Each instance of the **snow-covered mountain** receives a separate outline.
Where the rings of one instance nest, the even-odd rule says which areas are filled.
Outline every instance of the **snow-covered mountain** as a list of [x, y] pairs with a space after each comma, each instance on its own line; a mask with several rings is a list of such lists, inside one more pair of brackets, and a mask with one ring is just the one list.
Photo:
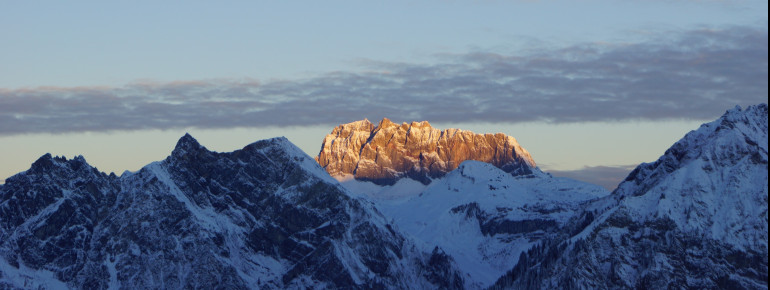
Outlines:
[[571, 219], [584, 203], [608, 194], [604, 188], [564, 178], [556, 178], [543, 174], [537, 177], [516, 177], [490, 164], [476, 161], [467, 161], [443, 178], [437, 179], [416, 196], [406, 199], [378, 199], [376, 194], [369, 197], [385, 215], [391, 217], [399, 228], [412, 237], [426, 250], [437, 247], [443, 250], [457, 262], [458, 267], [465, 276], [466, 288], [475, 289], [483, 288], [491, 285], [508, 270], [515, 266], [520, 254], [547, 237], [561, 230], [567, 221]]
[[[427, 252], [437, 247], [455, 260], [464, 277], [466, 288], [478, 289], [490, 286], [501, 276], [515, 266], [521, 254], [548, 237], [562, 231], [566, 223], [582, 210], [582, 204], [609, 194], [604, 188], [566, 178], [556, 178], [539, 170], [531, 156], [512, 137], [501, 134], [479, 134], [455, 129], [443, 131], [433, 128], [426, 122], [415, 122], [398, 126], [385, 119], [376, 127], [367, 121], [362, 121], [341, 125], [324, 139], [321, 152], [316, 159], [323, 164], [327, 160], [325, 169], [354, 194], [370, 201]], [[394, 159], [408, 161], [409, 157], [383, 158], [378, 156], [398, 156], [408, 151], [411, 156], [429, 156], [442, 152], [459, 167], [441, 167], [447, 171], [422, 179], [413, 177], [424, 163], [414, 163], [406, 167], [395, 164]], [[363, 178], [358, 174], [363, 166], [373, 166], [364, 153], [368, 150], [378, 153], [374, 159], [386, 165], [393, 178], [386, 184], [379, 179]], [[518, 158], [491, 158], [503, 151]], [[446, 152], [465, 152], [470, 154], [451, 154]], [[448, 146], [457, 143], [469, 147]]]
[[283, 138], [260, 141], [230, 153], [210, 152], [188, 135], [180, 139], [172, 154], [165, 160], [153, 163], [134, 173], [126, 173], [119, 177], [98, 172], [80, 157], [70, 160], [45, 154], [29, 170], [9, 178], [0, 188], [0, 288], [180, 288], [301, 288], [308, 287], [353, 288], [457, 288], [464, 284], [450, 257], [438, 250], [424, 251], [398, 232], [368, 203], [353, 198], [312, 159]]
[[[119, 176], [103, 174], [78, 157], [70, 160], [46, 154], [27, 170], [8, 179], [0, 188], [0, 289], [9, 288], [173, 288], [363, 288], [478, 289], [486, 287], [528, 289], [595, 288], [694, 288], [767, 289], [768, 272], [768, 203], [767, 104], [745, 108], [736, 108], [685, 136], [655, 162], [640, 165], [611, 194], [601, 187], [543, 173], [512, 137], [476, 134], [459, 130], [439, 131], [425, 122], [397, 125], [383, 121], [378, 127], [362, 121], [340, 126], [325, 141], [317, 162], [329, 161], [324, 168], [283, 138], [263, 140], [226, 154], [209, 151], [188, 134], [180, 139], [169, 158]], [[356, 176], [356, 168], [389, 173], [382, 176]]]
[[576, 234], [565, 233], [547, 240], [521, 257], [516, 267], [499, 280], [496, 286], [522, 288], [641, 288], [645, 289], [682, 288], [768, 289], [768, 108], [766, 103], [742, 109], [738, 107], [728, 111], [719, 119], [687, 134], [654, 163], [642, 164], [631, 173], [610, 196], [593, 202], [585, 207], [583, 213], [571, 221], [571, 228], [580, 229]]

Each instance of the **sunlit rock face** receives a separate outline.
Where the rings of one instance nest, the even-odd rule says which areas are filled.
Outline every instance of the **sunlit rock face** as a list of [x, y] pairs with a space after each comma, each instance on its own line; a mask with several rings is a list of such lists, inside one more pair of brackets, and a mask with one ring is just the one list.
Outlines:
[[439, 130], [433, 127], [426, 121], [396, 124], [385, 118], [376, 126], [367, 120], [358, 121], [338, 126], [324, 138], [321, 151], [315, 160], [333, 176], [351, 175], [360, 180], [367, 180], [379, 184], [392, 184], [400, 178], [411, 178], [427, 184], [433, 178], [438, 178], [455, 169], [464, 161], [471, 160], [486, 162], [515, 175], [529, 175], [536, 169], [536, 165], [528, 152], [519, 145], [515, 138], [501, 133], [493, 134], [482, 134], [456, 129]]

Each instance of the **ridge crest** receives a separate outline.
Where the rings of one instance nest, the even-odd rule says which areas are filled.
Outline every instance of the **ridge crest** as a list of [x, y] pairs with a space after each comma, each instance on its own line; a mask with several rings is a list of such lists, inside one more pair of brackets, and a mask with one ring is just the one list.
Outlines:
[[490, 134], [480, 134], [458, 129], [436, 129], [428, 121], [396, 123], [384, 117], [376, 126], [366, 119], [337, 126], [330, 134], [325, 137], [319, 154], [315, 159], [331, 176], [353, 175], [356, 179], [371, 181], [378, 184], [392, 184], [402, 178], [411, 178], [428, 185], [431, 179], [440, 177], [458, 167], [463, 161], [470, 160], [486, 162], [515, 175], [531, 175], [536, 169], [536, 164], [528, 152], [518, 144], [515, 138], [502, 133]]

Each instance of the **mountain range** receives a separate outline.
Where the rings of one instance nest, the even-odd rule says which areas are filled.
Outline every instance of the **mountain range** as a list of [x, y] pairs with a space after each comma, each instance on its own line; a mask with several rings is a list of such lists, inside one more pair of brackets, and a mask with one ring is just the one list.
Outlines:
[[10, 177], [0, 191], [0, 254], [1, 286], [15, 288], [149, 288], [304, 288], [312, 285], [333, 288], [357, 287], [370, 288], [416, 288], [451, 287], [461, 282], [449, 258], [440, 251], [422, 252], [389, 224], [371, 205], [352, 198], [309, 157], [283, 137], [260, 141], [230, 153], [212, 153], [188, 135], [182, 137], [168, 158], [119, 177], [98, 172], [80, 156], [71, 160], [46, 155], [37, 160], [29, 171]]
[[284, 138], [262, 140], [230, 153], [211, 152], [189, 135], [182, 136], [168, 158], [118, 176], [100, 172], [79, 156], [72, 159], [43, 155], [26, 171], [10, 177], [0, 188], [0, 288], [41, 289], [78, 288], [245, 288], [481, 289], [486, 288], [548, 289], [559, 288], [695, 288], [766, 289], [768, 275], [767, 104], [728, 110], [723, 116], [687, 134], [656, 161], [639, 165], [612, 193], [597, 185], [552, 176], [540, 170], [528, 152], [512, 137], [501, 134], [479, 134], [455, 129], [439, 130], [424, 122], [396, 124], [384, 118], [377, 126], [366, 120], [340, 125], [327, 135], [315, 160]]

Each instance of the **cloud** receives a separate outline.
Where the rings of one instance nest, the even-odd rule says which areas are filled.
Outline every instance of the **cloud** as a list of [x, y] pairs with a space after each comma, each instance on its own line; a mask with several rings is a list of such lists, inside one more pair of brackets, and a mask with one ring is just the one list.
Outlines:
[[556, 123], [683, 119], [712, 120], [732, 106], [766, 102], [768, 93], [768, 34], [766, 28], [734, 27], [723, 29], [705, 29], [666, 33], [646, 42], [614, 44], [583, 44], [520, 55], [480, 52], [439, 56], [432, 64], [397, 63], [369, 61], [362, 65], [365, 72], [337, 72], [295, 81], [212, 80], [168, 83], [140, 82], [120, 87], [100, 87], [0, 89], [0, 135], [43, 133], [183, 128], [188, 127], [213, 128], [321, 125], [335, 125], [365, 118], [377, 120], [385, 116], [397, 121], [426, 120], [434, 122], [541, 122]]
[[612, 166], [588, 166], [575, 170], [546, 170], [554, 176], [562, 177], [566, 177], [602, 186], [609, 190], [614, 190], [620, 182], [624, 180], [631, 171], [639, 165], [634, 163], [634, 165]]

